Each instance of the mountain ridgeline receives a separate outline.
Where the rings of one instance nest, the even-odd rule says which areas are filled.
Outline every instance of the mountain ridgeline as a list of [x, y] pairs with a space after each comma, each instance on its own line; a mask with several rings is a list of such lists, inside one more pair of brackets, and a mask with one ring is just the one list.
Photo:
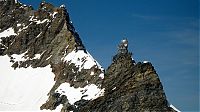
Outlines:
[[[65, 6], [55, 7], [51, 3], [41, 2], [38, 10], [34, 10], [32, 6], [26, 5], [16, 0], [0, 0], [0, 62], [5, 64], [8, 63], [10, 68], [5, 68], [4, 72], [0, 73], [0, 82], [1, 86], [0, 93], [0, 111], [5, 110], [48, 110], [53, 111], [68, 112], [72, 111], [77, 112], [176, 112], [169, 105], [161, 83], [157, 74], [154, 68], [150, 62], [140, 62], [136, 63], [132, 57], [132, 53], [128, 51], [128, 40], [122, 40], [118, 47], [118, 53], [113, 58], [111, 65], [105, 71], [101, 66], [89, 53], [83, 44], [70, 19], [69, 14]], [[39, 71], [48, 68], [49, 72], [41, 73]], [[34, 71], [30, 73], [25, 73], [21, 70], [28, 70]], [[48, 88], [43, 84], [52, 85]], [[49, 77], [51, 72], [53, 74], [53, 78]], [[28, 77], [27, 79], [22, 81], [23, 77]], [[12, 70], [12, 72], [7, 72], [7, 69]], [[33, 79], [36, 75], [38, 79]], [[14, 90], [17, 91], [14, 95]], [[2, 80], [8, 80], [7, 82]]]

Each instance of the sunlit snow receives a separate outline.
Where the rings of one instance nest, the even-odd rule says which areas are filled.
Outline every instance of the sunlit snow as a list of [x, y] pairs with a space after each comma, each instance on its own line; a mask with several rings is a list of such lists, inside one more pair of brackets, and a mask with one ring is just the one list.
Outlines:
[[46, 22], [50, 22], [50, 20], [49, 19], [45, 19], [41, 21], [42, 20], [34, 19], [34, 15], [33, 17], [32, 15], [29, 21], [34, 22], [36, 22], [36, 24], [41, 24]]
[[17, 24], [17, 27], [21, 26], [23, 24]]
[[58, 12], [54, 12], [52, 15], [53, 18], [55, 18], [55, 17]]
[[18, 34], [22, 31], [27, 29], [28, 28], [30, 24], [26, 26], [23, 24], [22, 25], [23, 27], [18, 30]]
[[102, 73], [98, 76], [102, 79], [104, 79], [104, 73]]
[[79, 67], [79, 71], [81, 71], [81, 69], [89, 69], [94, 66], [96, 66], [100, 69], [102, 68], [87, 51], [87, 53], [84, 52], [84, 50], [79, 50], [77, 51], [73, 51], [66, 56], [64, 60], [65, 60], [70, 63], [74, 63], [75, 65], [75, 66]]
[[40, 21], [42, 20], [33, 21], [37, 23], [35, 24], [40, 24], [51, 21], [48, 19], [43, 19], [45, 20]]
[[180, 112], [182, 111], [179, 110], [171, 104], [170, 103], [170, 107], [174, 109], [175, 111]]
[[3, 32], [0, 33], [0, 37], [8, 37], [12, 35], [17, 35], [14, 31], [14, 29], [12, 28], [8, 28], [8, 29], [3, 31]]
[[14, 54], [10, 56], [14, 58], [12, 59], [15, 61], [25, 61], [26, 60], [25, 57], [24, 57], [27, 52], [24, 52], [24, 53], [17, 55], [19, 54]]
[[40, 59], [41, 55], [42, 54], [35, 54], [34, 60], [35, 59]]
[[94, 75], [94, 71], [91, 71], [90, 75]]
[[0, 84], [1, 85], [0, 90], [0, 111], [7, 110], [23, 111], [21, 110], [27, 111], [40, 110], [40, 106], [44, 103], [45, 103], [48, 98], [48, 96], [47, 95], [51, 88], [54, 84], [54, 75], [51, 71], [50, 65], [43, 68], [36, 68], [34, 69], [30, 67], [26, 68], [19, 68], [15, 70], [11, 67], [12, 63], [10, 62], [10, 58], [7, 56], [0, 56]]
[[62, 95], [66, 95], [68, 99], [70, 104], [74, 104], [77, 101], [81, 100], [82, 96], [83, 98], [83, 99], [87, 100], [96, 99], [98, 97], [103, 95], [104, 93], [104, 89], [102, 89], [102, 90], [97, 87], [97, 86], [93, 84], [85, 86], [84, 88], [80, 88], [80, 87], [78, 88], [70, 87], [70, 84], [68, 83], [62, 83], [56, 90], [55, 92], [60, 93]]
[[[26, 61], [27, 59], [26, 53], [29, 51], [27, 51], [21, 54], [12, 54], [11, 56], [15, 62], [18, 61]], [[40, 59], [40, 58], [42, 54], [35, 54], [33, 58], [28, 58], [31, 59]]]

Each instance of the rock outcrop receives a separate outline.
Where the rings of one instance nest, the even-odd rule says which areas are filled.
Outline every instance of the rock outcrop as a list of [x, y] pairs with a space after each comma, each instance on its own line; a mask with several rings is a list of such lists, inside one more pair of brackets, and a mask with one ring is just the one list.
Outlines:
[[165, 95], [162, 84], [161, 83], [157, 74], [154, 68], [150, 62], [140, 63], [142, 62], [135, 63], [135, 62], [132, 58], [132, 53], [126, 52], [119, 52], [118, 54], [113, 57], [113, 61], [106, 71], [104, 80], [102, 86], [105, 90], [104, 96], [99, 97], [99, 98], [92, 101], [85, 105], [81, 110], [81, 111], [85, 111], [89, 110], [93, 112], [102, 112], [106, 111], [113, 112], [168, 112], [175, 112], [172, 108], [168, 106], [168, 102]]
[[[54, 7], [52, 4], [44, 2], [41, 3], [38, 10], [33, 10], [33, 7], [25, 5], [15, 0], [4, 0], [0, 2], [0, 57], [8, 56], [12, 65], [13, 69], [46, 67], [46, 66], [50, 65], [51, 69], [55, 76], [54, 77], [55, 84], [47, 94], [45, 94], [48, 98], [40, 107], [41, 110], [54, 110], [61, 106], [59, 111], [66, 112], [72, 111], [77, 112], [135, 112], [149, 112], [153, 111], [166, 112], [173, 112], [174, 110], [168, 106], [168, 104], [162, 85], [156, 72], [151, 63], [142, 63], [140, 62], [136, 63], [132, 58], [132, 54], [128, 50], [128, 41], [123, 40], [119, 47], [119, 51], [117, 55], [113, 57], [113, 61], [104, 74], [104, 69], [97, 63], [87, 51], [73, 25], [70, 19], [69, 14], [64, 6], [58, 7]], [[7, 90], [9, 93], [9, 88]]]

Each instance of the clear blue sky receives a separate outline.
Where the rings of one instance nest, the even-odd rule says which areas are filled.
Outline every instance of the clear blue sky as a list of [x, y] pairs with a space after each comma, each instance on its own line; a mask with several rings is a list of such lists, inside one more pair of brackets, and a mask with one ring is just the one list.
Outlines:
[[[57, 6], [59, 6], [64, 3], [68, 9], [72, 21], [76, 29], [79, 33], [84, 44], [93, 57], [106, 69], [111, 63], [112, 56], [116, 54], [117, 45], [122, 38], [126, 37], [129, 41], [129, 50], [134, 53], [133, 57], [137, 62], [146, 60], [151, 61], [158, 73], [169, 101], [171, 103], [179, 109], [183, 111], [197, 111], [199, 107], [199, 59], [199, 34], [198, 36], [199, 28], [199, 0], [45, 0]], [[32, 5], [37, 9], [40, 0], [21, 0], [21, 2]]]

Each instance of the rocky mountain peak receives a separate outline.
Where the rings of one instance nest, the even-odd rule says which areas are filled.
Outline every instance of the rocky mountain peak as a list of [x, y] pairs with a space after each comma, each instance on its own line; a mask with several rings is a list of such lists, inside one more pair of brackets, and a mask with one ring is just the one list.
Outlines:
[[[40, 94], [44, 97], [48, 97], [45, 101], [38, 98], [37, 104], [37, 109], [48, 109], [53, 110], [59, 108], [56, 106], [61, 106], [64, 108], [68, 108], [75, 106], [76, 102], [83, 100], [88, 101], [96, 98], [102, 95], [103, 91], [101, 93], [101, 84], [103, 80], [104, 76], [104, 69], [100, 65], [89, 53], [84, 46], [70, 19], [69, 14], [64, 6], [58, 7], [54, 7], [52, 4], [44, 2], [40, 3], [38, 10], [33, 10], [32, 6], [28, 6], [19, 2], [7, 1], [0, 1], [0, 16], [1, 14], [0, 23], [0, 58], [5, 58], [7, 61], [9, 66], [12, 71], [10, 75], [5, 74], [9, 82], [17, 82], [17, 77], [12, 76], [13, 74], [20, 75], [19, 77], [31, 77], [31, 75], [26, 74], [23, 72], [18, 72], [24, 69], [30, 69], [36, 72], [32, 72], [31, 74], [38, 73], [37, 69], [41, 68], [45, 69], [46, 68], [50, 69], [49, 74], [52, 73], [54, 74], [54, 79], [48, 79], [53, 81], [48, 82], [47, 78], [52, 76], [48, 75], [43, 79], [47, 79], [41, 84], [49, 84], [47, 85], [36, 86], [40, 83], [37, 81], [32, 81], [38, 84], [33, 83], [31, 86], [36, 88], [41, 91], [33, 92], [36, 94], [29, 94], [32, 96], [39, 97], [36, 95]], [[16, 101], [16, 106], [11, 107], [7, 106], [8, 108], [12, 108], [16, 110], [20, 110], [20, 105], [32, 104], [31, 101], [37, 100], [30, 97], [29, 100], [25, 99], [20, 99], [25, 103], [19, 104]], [[13, 83], [7, 88], [8, 92], [13, 90], [12, 89], [16, 86], [27, 88], [28, 86], [23, 86], [30, 82], [28, 80], [24, 80], [22, 85]], [[7, 101], [2, 100], [5, 104], [9, 104], [12, 99]], [[27, 105], [26, 108], [30, 109], [34, 106], [31, 105]], [[50, 85], [52, 85], [51, 89], [44, 89]], [[12, 7], [8, 5], [8, 3], [15, 5]], [[45, 95], [40, 92], [42, 91], [46, 91]], [[40, 74], [41, 78], [45, 73], [44, 74]], [[25, 91], [23, 94], [27, 95]], [[0, 94], [1, 97], [4, 94]], [[74, 93], [77, 96], [73, 96]], [[11, 10], [6, 10], [9, 8]], [[6, 83], [4, 86], [6, 87]]]
[[128, 53], [128, 41], [122, 40], [118, 48], [118, 53], [113, 57], [113, 61], [112, 63], [108, 68], [105, 73], [105, 78], [101, 87], [105, 89], [104, 95], [90, 102], [82, 108], [81, 107], [81, 111], [91, 110], [92, 111], [96, 112], [109, 111], [114, 112], [112, 111], [119, 112], [125, 111], [130, 112], [150, 112], [154, 111], [158, 112], [174, 112], [174, 110], [170, 107], [169, 106], [164, 92], [163, 87], [156, 72], [154, 68], [150, 62], [146, 63], [139, 62], [137, 63], [136, 64], [132, 57], [132, 53]]
[[52, 110], [66, 112], [70, 111], [79, 112], [85, 112], [89, 111], [96, 112], [102, 112], [143, 111], [174, 111], [168, 105], [162, 85], [156, 72], [151, 63], [142, 63], [140, 62], [136, 63], [132, 57], [132, 53], [128, 52], [128, 40], [126, 39], [122, 40], [119, 45], [117, 54], [113, 57], [113, 61], [105, 72], [101, 66], [89, 53], [83, 44], [70, 19], [69, 14], [65, 6], [56, 7], [49, 3], [41, 2], [38, 10], [33, 10], [32, 7], [13, 0], [4, 0], [0, 2], [0, 62], [6, 65], [0, 65], [1, 71], [2, 72], [0, 80], [1, 85], [0, 94], [0, 110], [25, 110]]

